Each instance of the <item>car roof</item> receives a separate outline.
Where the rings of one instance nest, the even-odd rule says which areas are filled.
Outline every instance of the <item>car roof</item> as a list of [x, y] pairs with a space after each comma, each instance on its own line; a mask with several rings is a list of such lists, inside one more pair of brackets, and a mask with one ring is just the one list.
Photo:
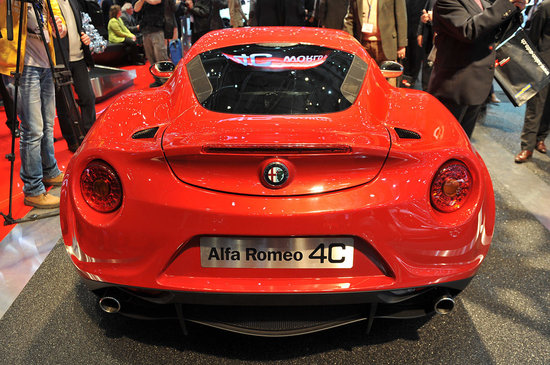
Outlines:
[[347, 33], [343, 31], [323, 28], [303, 27], [246, 27], [244, 28], [229, 28], [210, 32], [203, 36], [197, 41], [186, 55], [184, 62], [187, 63], [196, 56], [206, 51], [239, 45], [263, 43], [264, 44], [290, 44], [294, 43], [299, 44], [310, 44], [339, 50], [360, 56], [367, 62], [368, 58], [364, 49], [357, 40]]

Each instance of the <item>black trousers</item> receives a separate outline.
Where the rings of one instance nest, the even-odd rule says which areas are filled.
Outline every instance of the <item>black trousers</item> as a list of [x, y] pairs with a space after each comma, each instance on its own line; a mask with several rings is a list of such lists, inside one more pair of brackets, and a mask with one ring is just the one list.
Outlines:
[[128, 61], [130, 64], [134, 64], [138, 63], [141, 59], [140, 55], [139, 54], [139, 47], [137, 43], [133, 39], [129, 38], [124, 38], [126, 39], [122, 42], [125, 44], [126, 53], [128, 56]]
[[446, 100], [440, 100], [455, 117], [461, 125], [469, 138], [471, 138], [476, 123], [481, 109], [481, 105], [466, 105], [456, 104], [453, 102]]
[[526, 150], [533, 151], [537, 142], [545, 140], [549, 133], [550, 114], [549, 87], [547, 86], [542, 90], [537, 93], [537, 94], [527, 101], [523, 129], [521, 135], [521, 149]]
[[[93, 91], [86, 63], [84, 59], [68, 63], [73, 77], [74, 88], [77, 95], [81, 113], [81, 127], [84, 135], [89, 131], [96, 119], [95, 102], [95, 95]], [[79, 143], [73, 132], [68, 108], [61, 93], [56, 91], [56, 108], [61, 131], [64, 138], [69, 146]]]

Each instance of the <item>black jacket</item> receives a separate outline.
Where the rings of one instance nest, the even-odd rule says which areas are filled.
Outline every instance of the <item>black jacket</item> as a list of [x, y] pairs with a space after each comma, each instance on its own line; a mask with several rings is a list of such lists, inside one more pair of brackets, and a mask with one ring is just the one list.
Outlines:
[[257, 20], [258, 26], [301, 26], [305, 25], [305, 11], [304, 0], [257, 0], [255, 12]]
[[[78, 36], [80, 40], [80, 35], [83, 31], [82, 29], [82, 25], [81, 8], [79, 4], [78, 0], [68, 0], [74, 14], [78, 35], [68, 34], [60, 40], [61, 50], [59, 49], [58, 42], [54, 39], [54, 43], [56, 55], [56, 64], [63, 64], [63, 58], [60, 52], [62, 52], [65, 58], [69, 63], [69, 37], [74, 36]], [[84, 59], [88, 67], [94, 67], [94, 63], [89, 46], [84, 45], [81, 41], [81, 47], [83, 51]], [[67, 15], [63, 14], [64, 18]]]
[[[192, 9], [186, 8], [186, 13], [193, 15], [193, 28], [192, 30], [194, 34], [203, 34], [213, 29], [212, 28], [213, 10], [214, 0], [196, 0]], [[183, 0], [182, 2], [180, 6], [184, 5]], [[218, 18], [219, 16], [219, 8], [218, 10]]]
[[433, 29], [436, 34], [435, 43], [437, 51], [428, 91], [439, 99], [447, 100], [460, 105], [481, 105], [486, 99], [490, 91], [494, 75], [494, 69], [495, 57], [494, 44], [498, 37], [501, 27], [506, 26], [519, 10], [508, 0], [496, 0], [493, 5], [483, 0], [484, 10], [480, 9], [474, 0], [438, 0], [434, 6], [433, 21]]
[[284, 23], [282, 2], [279, 0], [257, 0], [255, 12], [258, 26], [279, 26]]

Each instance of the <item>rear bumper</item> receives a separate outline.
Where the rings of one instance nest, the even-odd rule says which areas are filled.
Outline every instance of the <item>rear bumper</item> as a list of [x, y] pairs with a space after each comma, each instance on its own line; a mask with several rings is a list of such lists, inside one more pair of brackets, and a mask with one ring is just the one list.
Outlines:
[[375, 318], [389, 318], [400, 319], [422, 317], [434, 313], [436, 303], [443, 298], [453, 298], [463, 290], [472, 279], [467, 279], [425, 287], [386, 291], [308, 294], [266, 294], [204, 293], [172, 291], [153, 291], [140, 288], [126, 287], [84, 279], [88, 287], [99, 297], [118, 305], [114, 311], [102, 309], [110, 313], [115, 312], [137, 319], [178, 319], [186, 333], [186, 322], [192, 322], [224, 330], [243, 334], [268, 337], [283, 337], [310, 333], [366, 320], [367, 332]]
[[129, 298], [136, 298], [146, 303], [161, 305], [178, 303], [182, 304], [201, 305], [248, 306], [303, 306], [364, 304], [375, 303], [391, 305], [412, 302], [424, 297], [435, 297], [448, 293], [455, 296], [466, 287], [472, 278], [422, 287], [391, 290], [356, 292], [316, 293], [249, 293], [197, 292], [154, 290], [142, 288], [130, 287], [95, 281], [83, 278], [88, 288], [99, 296], [104, 295], [115, 296], [119, 295], [122, 299]]

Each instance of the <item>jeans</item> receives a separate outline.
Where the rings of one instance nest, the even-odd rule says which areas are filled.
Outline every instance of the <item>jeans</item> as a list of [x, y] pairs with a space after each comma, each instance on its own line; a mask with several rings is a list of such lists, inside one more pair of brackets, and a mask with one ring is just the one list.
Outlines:
[[25, 66], [21, 75], [18, 93], [17, 109], [21, 122], [20, 152], [21, 164], [20, 177], [24, 184], [23, 191], [26, 196], [38, 196], [46, 191], [42, 179], [45, 178], [50, 179], [58, 176], [61, 172], [58, 167], [54, 152], [54, 145], [53, 130], [55, 114], [55, 92], [51, 69], [31, 66]]

